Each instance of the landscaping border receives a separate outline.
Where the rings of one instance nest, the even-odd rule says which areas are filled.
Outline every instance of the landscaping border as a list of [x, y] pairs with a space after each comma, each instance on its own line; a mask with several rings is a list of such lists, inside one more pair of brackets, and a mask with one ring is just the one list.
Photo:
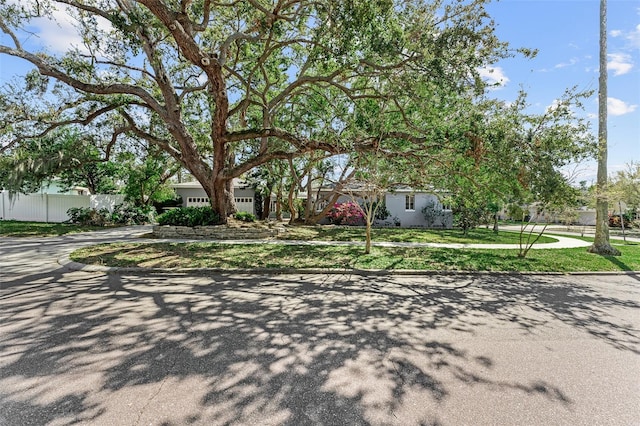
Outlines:
[[229, 240], [235, 240], [240, 239], [244, 240], [271, 239], [275, 238], [286, 231], [284, 227], [275, 226], [267, 228], [259, 227], [230, 227], [225, 225], [209, 226], [198, 226], [194, 227], [163, 225], [153, 225], [152, 237], [157, 238], [168, 239]]

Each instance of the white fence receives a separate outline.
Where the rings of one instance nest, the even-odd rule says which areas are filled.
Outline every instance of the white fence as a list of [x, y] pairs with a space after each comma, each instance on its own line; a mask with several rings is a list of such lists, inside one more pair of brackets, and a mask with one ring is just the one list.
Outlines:
[[99, 209], [105, 208], [112, 211], [114, 207], [124, 201], [124, 196], [120, 195], [74, 195], [52, 194], [33, 194], [29, 195], [21, 194], [16, 194], [11, 200], [7, 191], [0, 191], [0, 220], [12, 220], [42, 222], [64, 222], [70, 218], [67, 214], [67, 210], [74, 207], [87, 207]]

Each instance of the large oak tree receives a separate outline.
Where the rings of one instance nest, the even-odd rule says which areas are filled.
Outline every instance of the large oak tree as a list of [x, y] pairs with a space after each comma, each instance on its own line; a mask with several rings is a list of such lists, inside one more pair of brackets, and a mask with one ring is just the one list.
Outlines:
[[[260, 165], [276, 159], [290, 159], [314, 151], [338, 154], [364, 150], [384, 139], [425, 141], [423, 130], [413, 125], [410, 111], [404, 111], [402, 102], [395, 102], [394, 113], [403, 118], [394, 128], [368, 136], [361, 131], [352, 132], [354, 113], [363, 101], [388, 103], [415, 86], [436, 87], [443, 93], [483, 92], [483, 85], [477, 71], [509, 53], [506, 46], [494, 37], [493, 24], [484, 11], [485, 0], [397, 0], [231, 0], [222, 2], [210, 0], [25, 0], [18, 2], [2, 0], [0, 4], [0, 28], [4, 34], [0, 54], [21, 58], [36, 67], [22, 83], [7, 84], [1, 96], [3, 131], [0, 141], [0, 153], [8, 152], [30, 138], [40, 138], [60, 127], [95, 127], [111, 138], [134, 137], [160, 147], [184, 167], [202, 184], [214, 208], [224, 217], [234, 209], [231, 180]], [[59, 54], [30, 48], [21, 41], [36, 18], [50, 15], [56, 9], [74, 18], [82, 43]], [[411, 102], [413, 106], [432, 102], [432, 91], [416, 91]]]

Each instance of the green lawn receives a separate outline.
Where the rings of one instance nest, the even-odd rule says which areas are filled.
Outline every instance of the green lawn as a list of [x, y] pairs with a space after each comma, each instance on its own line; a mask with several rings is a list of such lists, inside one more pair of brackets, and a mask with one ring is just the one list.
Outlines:
[[246, 268], [314, 268], [331, 269], [350, 268], [391, 270], [396, 269], [412, 269], [428, 271], [530, 271], [551, 272], [640, 270], [640, 245], [617, 246], [624, 254], [619, 257], [605, 257], [588, 253], [585, 248], [565, 249], [532, 250], [525, 259], [517, 258], [517, 250], [467, 250], [431, 248], [388, 248], [374, 247], [372, 254], [364, 256], [362, 246], [298, 246], [262, 244], [252, 245], [231, 245], [212, 243], [167, 243], [155, 244], [110, 244], [91, 247], [74, 252], [70, 257], [77, 262], [111, 266], [179, 268], [218, 268], [223, 269]]
[[105, 229], [103, 227], [83, 226], [68, 224], [54, 223], [28, 222], [8, 220], [0, 220], [0, 236], [14, 237], [57, 236], [73, 233]]
[[[551, 272], [640, 270], [640, 244], [623, 244], [613, 241], [624, 255], [618, 257], [605, 257], [587, 253], [585, 248], [565, 249], [531, 250], [525, 259], [517, 258], [517, 250], [484, 250], [428, 248], [390, 248], [374, 247], [371, 255], [364, 255], [362, 246], [322, 246], [267, 244], [232, 245], [212, 243], [110, 244], [96, 246], [76, 251], [70, 256], [74, 261], [90, 264], [101, 264], [111, 266], [126, 266], [178, 268], [311, 268], [332, 269], [349, 268], [389, 270], [398, 269], [410, 269], [430, 271], [458, 270], [463, 271], [543, 271]], [[490, 230], [480, 228], [471, 231], [465, 238], [459, 230], [436, 230], [383, 228], [374, 230], [374, 241], [424, 242], [439, 243], [479, 243], [518, 244], [518, 233], [501, 232], [497, 235]], [[0, 221], [0, 236], [54, 236], [94, 230], [102, 228], [62, 224], [8, 221]], [[290, 239], [334, 241], [364, 241], [364, 232], [362, 228], [339, 227], [304, 227], [293, 227], [284, 238]], [[555, 241], [552, 237], [543, 237], [539, 242], [550, 242]]]
[[[444, 243], [515, 244], [519, 243], [519, 233], [502, 231], [496, 234], [491, 229], [477, 228], [469, 231], [465, 237], [460, 230], [456, 229], [439, 230], [429, 229], [385, 228], [373, 228], [372, 233], [372, 241], [407, 242], [434, 243]], [[288, 228], [288, 232], [279, 237], [279, 239], [313, 241], [365, 241], [365, 229], [361, 227], [323, 226], [296, 226]], [[552, 237], [543, 236], [537, 242], [542, 243], [556, 242]]]

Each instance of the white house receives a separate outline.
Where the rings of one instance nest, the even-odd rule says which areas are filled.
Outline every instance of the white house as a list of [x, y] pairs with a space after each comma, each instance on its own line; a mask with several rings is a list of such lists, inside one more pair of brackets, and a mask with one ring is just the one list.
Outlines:
[[[453, 215], [451, 209], [441, 203], [437, 196], [432, 193], [417, 191], [407, 188], [401, 188], [385, 193], [385, 203], [390, 215], [386, 220], [376, 223], [380, 225], [387, 225], [392, 226], [398, 223], [403, 227], [453, 228]], [[200, 206], [209, 204], [209, 200], [200, 183], [196, 181], [194, 182], [180, 183], [172, 185], [178, 195], [182, 197], [183, 206]], [[234, 182], [234, 196], [238, 210], [256, 214], [255, 201], [255, 190], [244, 181], [237, 178]], [[327, 188], [320, 191], [313, 191], [321, 197], [328, 195], [332, 188]], [[423, 211], [424, 207], [430, 207], [433, 214], [431, 218], [426, 218]], [[347, 195], [343, 195], [338, 199], [338, 203], [346, 202], [352, 199]], [[275, 202], [275, 197], [271, 202]]]
[[[392, 220], [399, 220], [402, 227], [419, 227], [442, 228], [449, 229], [453, 227], [453, 214], [451, 208], [443, 204], [435, 194], [419, 191], [415, 191], [409, 188], [403, 188], [385, 194], [385, 204]], [[426, 217], [423, 209], [429, 209], [431, 213], [430, 217]]]
[[[197, 206], [205, 206], [210, 204], [210, 200], [199, 182], [194, 181], [192, 182], [177, 183], [171, 185], [178, 195], [182, 197], [184, 207]], [[256, 214], [255, 205], [255, 190], [248, 185], [244, 180], [234, 179], [234, 193], [235, 201], [238, 211]]]

